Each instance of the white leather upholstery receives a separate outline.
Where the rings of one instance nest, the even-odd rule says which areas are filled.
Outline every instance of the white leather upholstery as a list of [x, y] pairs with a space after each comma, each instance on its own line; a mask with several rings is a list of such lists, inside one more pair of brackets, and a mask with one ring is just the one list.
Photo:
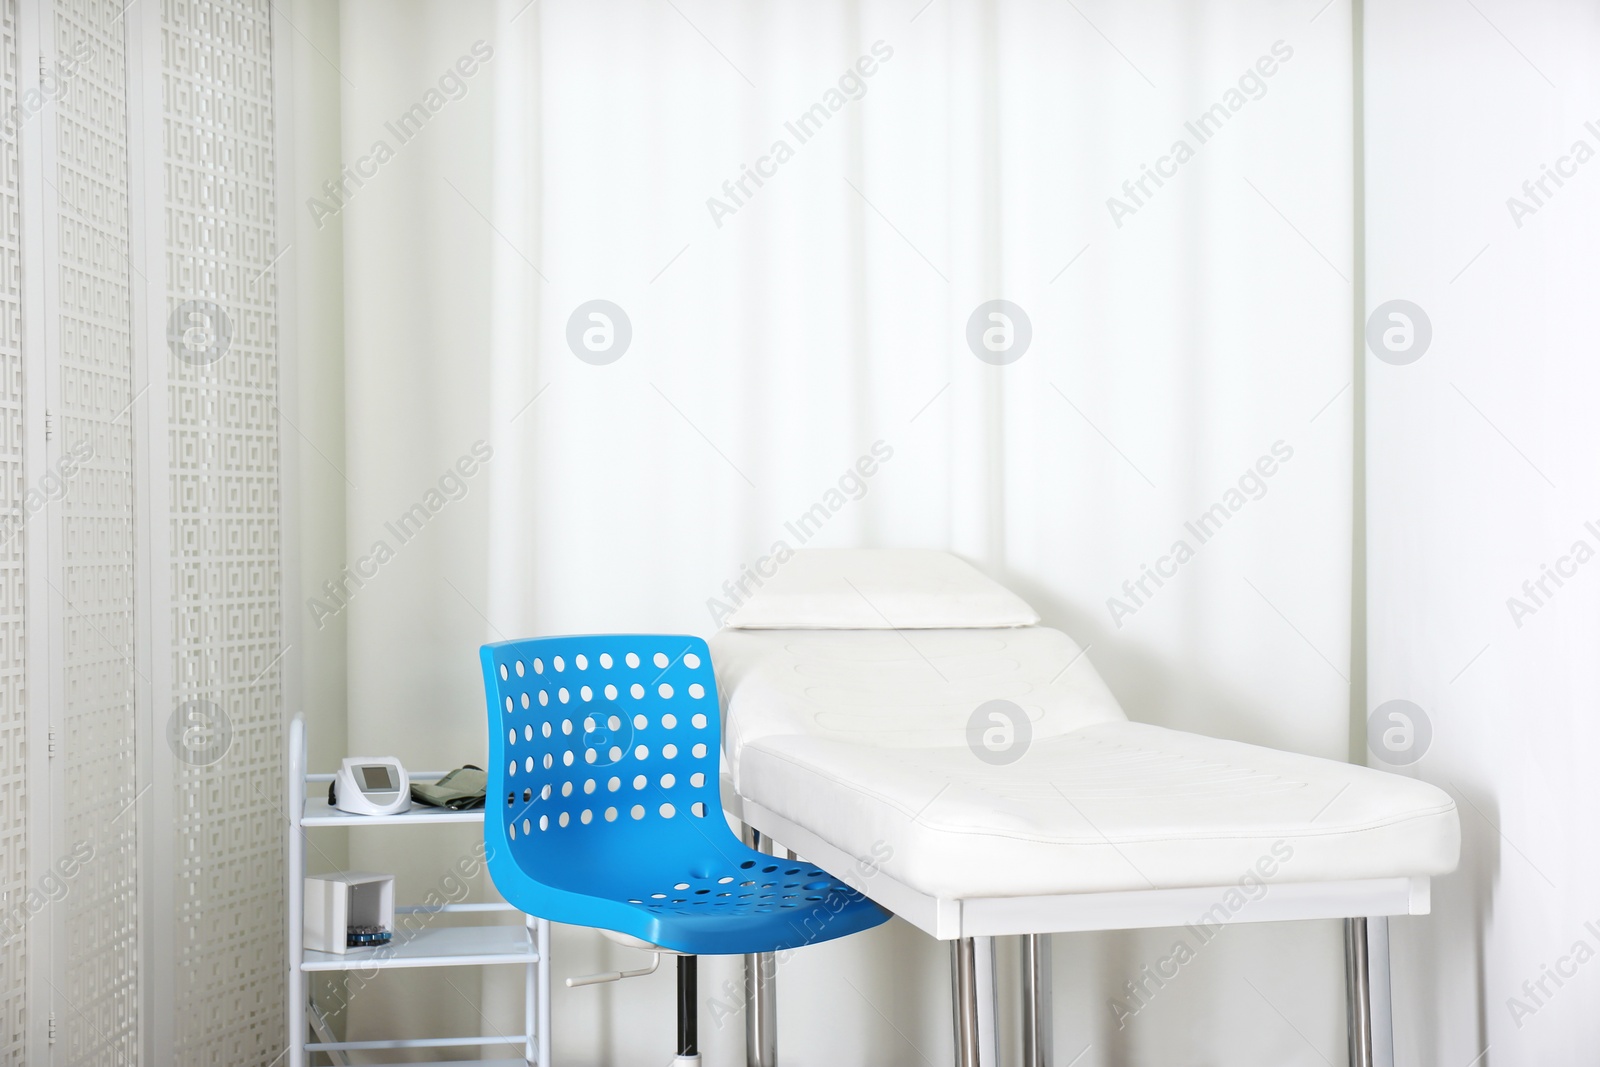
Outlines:
[[[876, 857], [887, 875], [930, 896], [962, 899], [1237, 884], [1270, 857], [1274, 881], [1306, 882], [1430, 875], [1454, 869], [1459, 847], [1458, 819], [1450, 796], [1427, 783], [1358, 766], [1129, 722], [1076, 644], [1056, 630], [1033, 627], [1009, 630], [721, 632], [710, 642], [724, 708], [725, 749], [738, 793], [860, 858]], [[1014, 701], [1030, 716], [1032, 742], [1020, 760], [1000, 767], [980, 760], [967, 745], [967, 724], [975, 706], [998, 697]]]

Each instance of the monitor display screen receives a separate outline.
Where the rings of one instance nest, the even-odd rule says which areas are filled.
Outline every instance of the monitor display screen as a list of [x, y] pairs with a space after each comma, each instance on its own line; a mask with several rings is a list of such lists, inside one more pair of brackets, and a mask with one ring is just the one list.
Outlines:
[[378, 765], [361, 767], [364, 783], [364, 789], [368, 791], [375, 791], [380, 790], [391, 791], [396, 788], [390, 770], [387, 766]]

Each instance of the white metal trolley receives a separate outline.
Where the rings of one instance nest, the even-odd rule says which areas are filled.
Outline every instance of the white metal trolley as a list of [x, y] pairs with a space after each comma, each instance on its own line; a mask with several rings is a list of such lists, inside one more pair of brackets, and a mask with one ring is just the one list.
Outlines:
[[[521, 1045], [521, 1058], [455, 1061], [409, 1067], [550, 1067], [549, 922], [529, 916], [519, 925], [451, 926], [449, 916], [471, 913], [516, 911], [506, 902], [397, 905], [395, 939], [386, 945], [335, 953], [304, 949], [303, 939], [306, 831], [321, 827], [414, 826], [483, 822], [483, 810], [460, 811], [418, 806], [400, 814], [371, 816], [347, 814], [327, 804], [327, 787], [334, 775], [306, 773], [306, 741], [303, 717], [296, 714], [289, 727], [286, 800], [290, 829], [287, 845], [288, 1045], [287, 1067], [308, 1067], [310, 1055], [321, 1052], [338, 1064], [349, 1064], [348, 1052]], [[322, 1012], [311, 998], [306, 975], [322, 971], [371, 972], [380, 970], [515, 964], [525, 968], [525, 1021], [522, 1034], [350, 1041], [335, 1041]], [[445, 772], [412, 772], [412, 781], [438, 780]], [[401, 923], [400, 916], [423, 916], [426, 921]]]

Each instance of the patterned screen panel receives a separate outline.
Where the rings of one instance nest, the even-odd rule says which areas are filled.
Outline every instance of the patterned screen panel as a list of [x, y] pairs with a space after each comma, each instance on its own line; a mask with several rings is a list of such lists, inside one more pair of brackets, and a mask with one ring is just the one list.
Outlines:
[[176, 803], [175, 1004], [157, 1006], [175, 1019], [172, 1064], [269, 1064], [282, 1052], [284, 1036], [283, 824], [280, 803], [283, 776], [281, 579], [276, 264], [271, 7], [268, 0], [165, 1], [161, 18], [163, 145], [169, 350], [167, 356], [173, 710], [193, 731], [180, 747]]
[[16, 0], [0, 0], [0, 899], [6, 903], [0, 918], [0, 1065], [23, 1065], [26, 1018], [24, 983], [27, 972], [25, 928], [29, 917], [27, 904], [29, 851], [26, 831], [28, 818], [26, 710], [24, 695], [24, 540], [21, 534], [24, 486], [19, 226]]
[[51, 581], [64, 631], [59, 771], [64, 777], [64, 838], [53, 851], [92, 850], [92, 856], [59, 906], [66, 910], [55, 1011], [61, 1033], [54, 1053], [58, 1062], [97, 1067], [139, 1062], [139, 912], [134, 645], [133, 389], [130, 310], [129, 187], [123, 5], [119, 0], [57, 0], [50, 24], [58, 57], [84, 57], [61, 83], [56, 105], [55, 160], [45, 169], [57, 202], [55, 279], [59, 336], [59, 412], [56, 425], [62, 452], [81, 456], [59, 504], [62, 555]]

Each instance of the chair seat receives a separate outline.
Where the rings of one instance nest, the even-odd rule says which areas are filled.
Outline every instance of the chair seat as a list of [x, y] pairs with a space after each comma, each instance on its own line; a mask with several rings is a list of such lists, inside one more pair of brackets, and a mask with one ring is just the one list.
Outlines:
[[[888, 914], [845, 882], [806, 862], [789, 860], [750, 849], [728, 831], [720, 813], [697, 839], [701, 853], [637, 852], [594, 857], [582, 868], [550, 875], [537, 914], [554, 922], [598, 927], [636, 946], [699, 956], [784, 951], [841, 937], [882, 924]], [[512, 904], [524, 898], [516, 889], [518, 871], [504, 854], [490, 856], [491, 874]]]
[[1443, 790], [1413, 779], [1338, 762], [1120, 720], [1035, 739], [1018, 762], [995, 767], [978, 759], [966, 746], [908, 747], [857, 744], [806, 734], [768, 735], [744, 744], [737, 767], [740, 794], [857, 857], [878, 857], [885, 874], [914, 889], [946, 900], [1233, 885], [1267, 862], [1274, 881], [1309, 882], [1438, 875], [1454, 869], [1460, 846], [1455, 804]]
[[640, 939], [663, 949], [701, 954], [736, 954], [787, 950], [865, 930], [884, 922], [884, 912], [849, 886], [816, 867], [751, 850], [736, 841], [718, 842], [721, 861], [714, 866], [698, 865], [694, 874], [675, 875], [658, 870], [625, 877], [616, 888], [614, 896], [643, 914], [645, 932]]

